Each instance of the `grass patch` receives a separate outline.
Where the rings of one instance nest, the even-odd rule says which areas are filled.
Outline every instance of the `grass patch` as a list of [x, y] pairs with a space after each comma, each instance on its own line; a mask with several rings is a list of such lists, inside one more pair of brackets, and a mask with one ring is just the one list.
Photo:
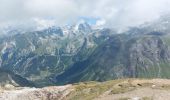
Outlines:
[[170, 90], [170, 85], [162, 85], [161, 88], [162, 89], [166, 90]]
[[100, 82], [102, 83], [96, 82], [89, 82], [74, 84], [75, 90], [68, 95], [69, 100], [91, 100], [97, 97], [107, 91], [111, 89], [110, 88], [119, 83], [123, 81], [121, 80], [112, 80], [114, 81]]
[[153, 98], [151, 97], [144, 97], [140, 100], [153, 100]]
[[130, 100], [130, 98], [126, 97], [124, 98], [120, 98], [117, 100]]
[[131, 82], [129, 82], [125, 83], [127, 82], [118, 84], [118, 86], [117, 87], [113, 87], [110, 93], [110, 95], [115, 94], [126, 93], [124, 92], [132, 91], [137, 88], [135, 87], [137, 86], [132, 85]]
[[126, 93], [126, 92], [135, 90], [135, 87], [128, 87], [124, 88], [120, 87], [122, 88], [115, 88], [111, 90], [110, 95], [113, 94], [115, 94]]

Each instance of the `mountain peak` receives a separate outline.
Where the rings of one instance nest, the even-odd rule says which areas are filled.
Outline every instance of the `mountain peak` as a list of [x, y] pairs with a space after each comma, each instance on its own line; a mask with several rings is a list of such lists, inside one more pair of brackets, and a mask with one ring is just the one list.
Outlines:
[[88, 33], [92, 31], [91, 27], [88, 23], [84, 21], [81, 21], [79, 22], [75, 25], [74, 30], [77, 31], [84, 33]]

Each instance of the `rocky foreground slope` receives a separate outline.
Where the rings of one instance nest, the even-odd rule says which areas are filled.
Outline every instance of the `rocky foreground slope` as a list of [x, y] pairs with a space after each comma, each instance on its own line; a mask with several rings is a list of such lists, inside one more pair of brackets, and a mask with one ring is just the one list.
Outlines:
[[62, 86], [58, 86], [39, 88], [28, 88], [24, 87], [6, 88], [1, 87], [0, 96], [0, 100], [169, 100], [170, 92], [170, 80], [164, 79], [122, 79], [118, 80], [114, 80], [105, 82], [88, 82], [73, 84]]

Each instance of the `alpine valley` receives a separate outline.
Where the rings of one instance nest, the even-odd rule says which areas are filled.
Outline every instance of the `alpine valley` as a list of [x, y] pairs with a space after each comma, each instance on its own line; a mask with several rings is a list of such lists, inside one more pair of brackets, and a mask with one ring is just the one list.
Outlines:
[[128, 29], [130, 30], [121, 33], [117, 33], [114, 29], [104, 28], [95, 28], [85, 22], [63, 27], [59, 27], [55, 26], [47, 28], [42, 30], [38, 30], [26, 32], [21, 32], [16, 29], [14, 30], [8, 30], [8, 35], [4, 35], [0, 37], [0, 67], [1, 69], [16, 75], [19, 79], [23, 79], [30, 82], [30, 86], [34, 84], [37, 87], [41, 87], [55, 85], [61, 85], [80, 82], [89, 81], [100, 81], [100, 82], [114, 79], [127, 78], [170, 78], [170, 16], [162, 17], [159, 20]]

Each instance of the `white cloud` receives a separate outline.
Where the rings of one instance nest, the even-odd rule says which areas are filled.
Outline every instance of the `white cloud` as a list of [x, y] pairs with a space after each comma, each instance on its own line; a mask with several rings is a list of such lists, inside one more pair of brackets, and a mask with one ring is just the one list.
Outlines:
[[106, 21], [103, 19], [98, 20], [96, 22], [96, 26], [102, 26], [106, 24]]
[[71, 23], [78, 21], [80, 16], [90, 17], [94, 17], [102, 19], [102, 20], [97, 21], [97, 24], [104, 24], [105, 26], [117, 28], [124, 28], [130, 26], [134, 26], [140, 24], [144, 22], [153, 20], [157, 18], [162, 14], [170, 12], [170, 1], [168, 0], [0, 0], [0, 22], [2, 23], [16, 21], [26, 22], [29, 19], [37, 18], [44, 19], [42, 18], [49, 19], [55, 19], [55, 22], [59, 25], [61, 25]]
[[36, 26], [36, 30], [41, 30], [49, 27], [52, 26], [56, 25], [55, 22], [55, 20], [47, 20], [38, 18], [34, 18], [33, 20], [35, 23], [33, 24], [37, 24], [34, 26]]

